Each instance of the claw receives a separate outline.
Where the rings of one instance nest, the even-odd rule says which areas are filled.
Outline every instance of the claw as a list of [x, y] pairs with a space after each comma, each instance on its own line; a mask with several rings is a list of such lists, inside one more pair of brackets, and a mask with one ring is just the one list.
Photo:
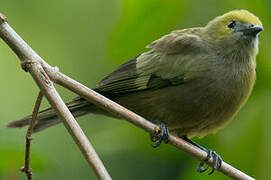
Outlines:
[[216, 152], [212, 150], [208, 150], [206, 159], [203, 162], [202, 160], [198, 166], [197, 171], [201, 173], [206, 171], [208, 169], [208, 165], [205, 169], [204, 166], [204, 164], [212, 157], [214, 162], [212, 168], [211, 172], [207, 175], [209, 175], [213, 174], [214, 171], [220, 168], [220, 167], [222, 163], [222, 159]]
[[208, 166], [204, 168], [205, 161], [206, 163], [211, 157], [211, 150], [208, 150], [207, 152], [207, 156], [205, 160], [200, 162], [200, 164], [198, 166], [197, 171], [201, 173], [205, 172], [208, 168]]
[[212, 171], [207, 175], [211, 175], [215, 170], [219, 169], [222, 163], [222, 159], [221, 158], [215, 151], [211, 151], [212, 155], [211, 153], [214, 162], [213, 164], [213, 168]]
[[160, 121], [158, 125], [160, 126], [160, 132], [157, 134], [150, 134], [151, 141], [155, 143], [153, 146], [152, 144], [153, 148], [156, 148], [160, 146], [163, 141], [167, 144], [169, 141], [169, 130], [167, 126], [162, 122]]
[[204, 167], [204, 165], [205, 163], [201, 161], [199, 165], [198, 164], [197, 172], [203, 173], [204, 172], [208, 169], [208, 165], [207, 167]]
[[187, 142], [197, 147], [206, 152], [207, 152], [207, 156], [205, 160], [200, 162], [200, 164], [198, 166], [197, 171], [201, 173], [206, 171], [208, 168], [208, 164], [205, 168], [204, 166], [212, 156], [214, 162], [212, 168], [211, 172], [208, 174], [210, 175], [216, 170], [220, 168], [222, 164], [222, 159], [215, 151], [211, 150], [207, 150], [203, 147], [194, 142], [188, 138], [186, 137], [188, 136], [182, 136], [181, 138]]

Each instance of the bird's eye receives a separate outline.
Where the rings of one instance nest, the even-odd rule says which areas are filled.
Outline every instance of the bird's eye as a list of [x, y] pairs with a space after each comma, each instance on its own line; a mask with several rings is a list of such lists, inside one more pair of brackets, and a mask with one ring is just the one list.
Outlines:
[[229, 28], [234, 28], [236, 24], [236, 22], [237, 21], [234, 20], [230, 21], [230, 23], [226, 26]]

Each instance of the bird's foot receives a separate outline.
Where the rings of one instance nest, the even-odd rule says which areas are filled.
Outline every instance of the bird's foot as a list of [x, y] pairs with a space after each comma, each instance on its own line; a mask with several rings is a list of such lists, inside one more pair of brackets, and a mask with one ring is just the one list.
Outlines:
[[168, 127], [162, 122], [160, 120], [158, 124], [160, 127], [160, 131], [156, 134], [150, 134], [151, 141], [155, 143], [156, 144], [152, 145], [155, 148], [159, 147], [163, 141], [167, 144], [169, 141], [169, 131]]
[[200, 162], [200, 164], [198, 166], [197, 171], [201, 173], [206, 171], [208, 169], [208, 165], [207, 167], [204, 167], [204, 165], [212, 156], [213, 160], [213, 162], [212, 171], [208, 174], [210, 175], [216, 170], [220, 168], [222, 163], [222, 159], [216, 152], [212, 150], [208, 150], [207, 152], [207, 156], [205, 160]]
[[204, 166], [212, 156], [214, 162], [212, 168], [213, 168], [211, 172], [208, 174], [211, 175], [215, 170], [219, 169], [222, 163], [222, 159], [215, 151], [211, 150], [206, 150], [205, 148], [194, 142], [185, 136], [184, 136], [180, 138], [182, 138], [182, 139], [199, 148], [207, 153], [207, 156], [205, 160], [200, 162], [200, 164], [198, 166], [197, 171], [201, 173], [206, 171], [208, 169], [208, 165], [207, 167], [204, 167]]

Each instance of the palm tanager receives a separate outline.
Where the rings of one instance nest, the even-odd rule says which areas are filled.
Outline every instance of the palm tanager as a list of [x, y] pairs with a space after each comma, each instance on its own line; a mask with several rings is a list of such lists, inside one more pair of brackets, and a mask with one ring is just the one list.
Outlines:
[[[261, 21], [254, 15], [246, 10], [235, 10], [217, 17], [208, 23], [205, 27], [191, 28], [173, 31], [148, 45], [149, 51], [143, 53], [120, 66], [113, 72], [103, 79], [94, 89], [94, 90], [149, 120], [159, 124], [162, 128], [162, 134], [158, 138], [152, 136], [152, 140], [157, 141], [157, 147], [163, 139], [166, 143], [169, 131], [179, 137], [193, 143], [189, 138], [196, 136], [202, 137], [210, 133], [214, 133], [226, 126], [244, 104], [250, 95], [255, 81], [256, 56], [258, 52], [258, 35], [263, 29]], [[108, 116], [114, 116], [84, 99], [79, 97], [66, 104], [75, 117], [85, 115], [89, 113], [100, 114]], [[61, 122], [58, 118], [54, 110], [50, 108], [42, 111], [38, 115], [34, 131], [37, 132]], [[22, 127], [29, 123], [31, 116], [28, 116], [22, 119], [10, 122], [7, 127]], [[208, 150], [208, 157], [213, 157], [215, 162], [211, 173], [221, 165], [221, 159], [214, 151]], [[206, 170], [201, 162], [197, 170], [201, 172]], [[197, 147], [202, 147], [194, 143]]]

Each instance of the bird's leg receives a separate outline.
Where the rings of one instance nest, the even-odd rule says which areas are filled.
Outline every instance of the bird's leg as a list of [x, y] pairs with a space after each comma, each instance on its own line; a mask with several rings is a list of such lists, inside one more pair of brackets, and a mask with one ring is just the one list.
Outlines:
[[182, 139], [199, 148], [207, 153], [207, 157], [203, 162], [202, 160], [198, 166], [197, 171], [201, 173], [206, 171], [208, 169], [208, 165], [205, 169], [204, 167], [204, 164], [212, 157], [214, 162], [212, 168], [213, 168], [211, 172], [208, 174], [211, 175], [215, 170], [219, 169], [222, 163], [222, 158], [213, 150], [208, 150], [196, 143], [191, 140], [185, 136], [181, 137]]
[[167, 126], [161, 121], [160, 120], [157, 124], [160, 126], [160, 130], [158, 134], [150, 134], [151, 141], [155, 143], [156, 144], [152, 145], [155, 148], [159, 147], [163, 141], [167, 144], [169, 141], [169, 130]]

